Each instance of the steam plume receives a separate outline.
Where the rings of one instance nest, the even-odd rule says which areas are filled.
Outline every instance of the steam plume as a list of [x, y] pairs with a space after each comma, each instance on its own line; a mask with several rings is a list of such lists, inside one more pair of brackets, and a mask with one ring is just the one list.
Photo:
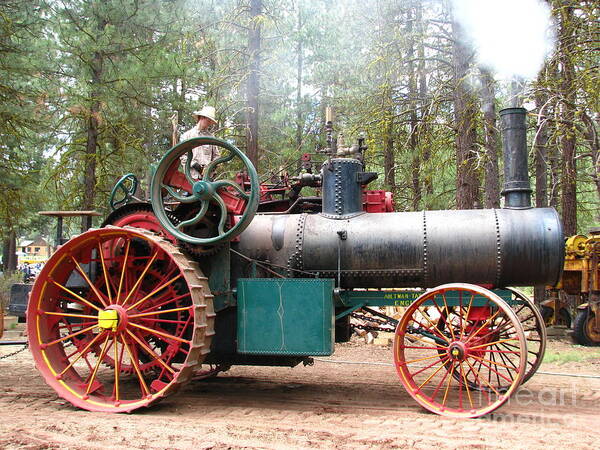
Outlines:
[[545, 59], [553, 51], [555, 39], [550, 9], [546, 3], [538, 0], [452, 0], [454, 18], [464, 28], [465, 34], [476, 51], [478, 60], [480, 65], [493, 71], [497, 78], [505, 79], [516, 78], [533, 79], [541, 68]]

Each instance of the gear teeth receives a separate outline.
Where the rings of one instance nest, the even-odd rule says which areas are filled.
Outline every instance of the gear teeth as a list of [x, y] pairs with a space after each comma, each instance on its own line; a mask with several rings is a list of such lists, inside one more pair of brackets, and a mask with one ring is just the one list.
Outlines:
[[[172, 258], [179, 268], [190, 290], [193, 307], [194, 325], [189, 351], [184, 362], [175, 376], [166, 389], [143, 405], [125, 409], [120, 409], [119, 412], [131, 412], [142, 407], [150, 407], [166, 397], [175, 393], [191, 380], [196, 370], [201, 368], [202, 364], [210, 350], [212, 338], [215, 334], [214, 323], [215, 314], [212, 301], [214, 297], [211, 293], [208, 283], [208, 279], [201, 271], [197, 263], [191, 260], [173, 244], [167, 240], [147, 230], [128, 226], [118, 227], [111, 225], [98, 229], [91, 229], [81, 234], [86, 234], [108, 229], [118, 229], [144, 236], [160, 247]], [[58, 395], [66, 400], [71, 401], [62, 392], [56, 391]], [[81, 235], [71, 237], [72, 240]]]

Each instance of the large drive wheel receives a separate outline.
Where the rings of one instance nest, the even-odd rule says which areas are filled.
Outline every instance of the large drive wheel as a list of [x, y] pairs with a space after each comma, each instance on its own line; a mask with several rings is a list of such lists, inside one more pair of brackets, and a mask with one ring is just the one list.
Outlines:
[[144, 230], [110, 227], [86, 232], [68, 241], [47, 262], [32, 289], [27, 314], [29, 342], [36, 366], [46, 381], [62, 398], [83, 409], [105, 412], [129, 412], [142, 407], [149, 406], [175, 391], [192, 377], [194, 369], [198, 368], [209, 350], [214, 328], [214, 313], [208, 284], [196, 264], [188, 260], [172, 244]]
[[[524, 329], [525, 335], [527, 342], [527, 369], [522, 383], [526, 382], [535, 374], [542, 362], [545, 353], [547, 337], [545, 322], [539, 309], [525, 294], [518, 290], [513, 288], [506, 288], [513, 293], [514, 304], [511, 305]], [[498, 348], [514, 348], [514, 345], [510, 343], [501, 343]]]
[[[409, 393], [423, 407], [438, 414], [453, 417], [478, 417], [493, 411], [504, 404], [521, 383], [525, 374], [527, 361], [527, 350], [524, 332], [514, 312], [501, 298], [486, 289], [466, 284], [447, 284], [426, 292], [408, 307], [396, 329], [394, 345], [394, 361], [401, 381]], [[509, 349], [497, 350], [496, 345], [511, 344]]]
[[176, 246], [178, 241], [162, 227], [154, 214], [152, 207], [149, 203], [136, 203], [129, 204], [114, 211], [109, 215], [103, 223], [102, 227], [110, 225], [117, 227], [131, 227], [146, 230], [165, 239]]
[[600, 346], [600, 334], [594, 330], [593, 323], [595, 317], [593, 312], [591, 312], [589, 307], [578, 310], [573, 325], [573, 337], [578, 344], [586, 346]]
[[[160, 162], [153, 177], [151, 185], [151, 201], [156, 216], [161, 225], [176, 238], [191, 244], [200, 245], [213, 245], [229, 241], [238, 235], [249, 225], [257, 210], [259, 199], [259, 181], [255, 168], [246, 155], [234, 146], [226, 141], [212, 137], [199, 137], [184, 141], [171, 149]], [[193, 176], [191, 164], [193, 148], [205, 145], [219, 146], [225, 154], [211, 162], [204, 168], [199, 176]], [[242, 169], [248, 173], [250, 181], [249, 191], [245, 190], [233, 181], [227, 180], [234, 178], [234, 173]], [[198, 235], [196, 228], [207, 219], [215, 220], [216, 228], [210, 236]], [[184, 207], [191, 207], [193, 211], [188, 219], [174, 223], [169, 215]], [[237, 219], [229, 221], [234, 214]], [[182, 156], [186, 162], [182, 164]]]

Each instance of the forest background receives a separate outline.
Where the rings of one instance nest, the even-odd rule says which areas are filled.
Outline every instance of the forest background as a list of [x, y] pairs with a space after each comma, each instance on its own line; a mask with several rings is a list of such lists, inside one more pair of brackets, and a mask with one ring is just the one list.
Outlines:
[[[566, 234], [584, 233], [599, 222], [600, 190], [600, 7], [597, 1], [554, 0], [546, 2], [550, 48], [533, 75], [506, 80], [484, 63], [469, 40], [468, 28], [446, 0], [0, 0], [0, 235], [4, 244], [4, 262], [13, 260], [16, 238], [41, 234], [52, 237], [55, 222], [37, 215], [37, 210], [95, 210], [108, 214], [107, 199], [116, 180], [128, 171], [137, 174], [146, 186], [149, 170], [171, 146], [174, 126], [179, 134], [193, 125], [192, 112], [207, 104], [216, 106], [220, 128], [216, 133], [246, 151], [261, 173], [296, 172], [301, 154], [325, 147], [324, 110], [329, 105], [336, 111], [335, 129], [344, 134], [347, 145], [362, 135], [368, 144], [367, 167], [381, 176], [370, 186], [393, 191], [397, 210], [499, 207], [502, 181], [501, 145], [497, 112], [502, 107], [524, 105], [528, 110], [530, 176], [536, 206], [554, 206], [562, 216]], [[518, 8], [495, 38], [500, 42], [518, 37], [525, 47], [530, 38], [527, 12]], [[73, 219], [66, 225], [75, 232], [81, 223]]]

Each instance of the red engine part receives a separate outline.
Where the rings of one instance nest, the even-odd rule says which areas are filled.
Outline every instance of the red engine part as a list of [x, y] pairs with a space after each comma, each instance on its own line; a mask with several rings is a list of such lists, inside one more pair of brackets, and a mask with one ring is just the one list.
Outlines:
[[260, 201], [265, 202], [274, 200], [273, 195], [284, 195], [288, 190], [289, 186], [285, 185], [284, 187], [271, 185], [272, 184], [260, 184]]
[[186, 178], [184, 173], [180, 171], [180, 160], [176, 159], [172, 164], [167, 171], [164, 178], [163, 183], [167, 184], [177, 189], [182, 189], [187, 192], [191, 192], [192, 187]]
[[472, 321], [479, 321], [483, 322], [489, 319], [492, 314], [490, 307], [486, 306], [474, 307], [476, 306], [470, 308], [467, 320]]
[[394, 210], [393, 200], [393, 196], [392, 192], [381, 190], [363, 190], [363, 207], [364, 211], [372, 213], [393, 212]]
[[498, 338], [489, 325], [489, 323], [492, 318], [492, 309], [488, 306], [484, 306], [480, 307], [471, 307], [466, 318], [468, 324], [465, 328], [465, 334], [468, 336], [472, 336], [469, 340], [471, 348], [470, 352], [480, 358], [485, 357], [488, 350], [487, 344], [498, 339]]
[[224, 202], [229, 213], [240, 215], [242, 214], [246, 206], [246, 200], [238, 196], [228, 189], [219, 189], [219, 195]]
[[[274, 195], [281, 195], [283, 198], [290, 188], [287, 174], [281, 178], [275, 177], [272, 183], [260, 183], [260, 202], [267, 202], [275, 200]], [[250, 180], [246, 172], [238, 172], [236, 175], [235, 182], [241, 187], [246, 190], [250, 187]], [[233, 210], [229, 210], [235, 214], [240, 214]]]

